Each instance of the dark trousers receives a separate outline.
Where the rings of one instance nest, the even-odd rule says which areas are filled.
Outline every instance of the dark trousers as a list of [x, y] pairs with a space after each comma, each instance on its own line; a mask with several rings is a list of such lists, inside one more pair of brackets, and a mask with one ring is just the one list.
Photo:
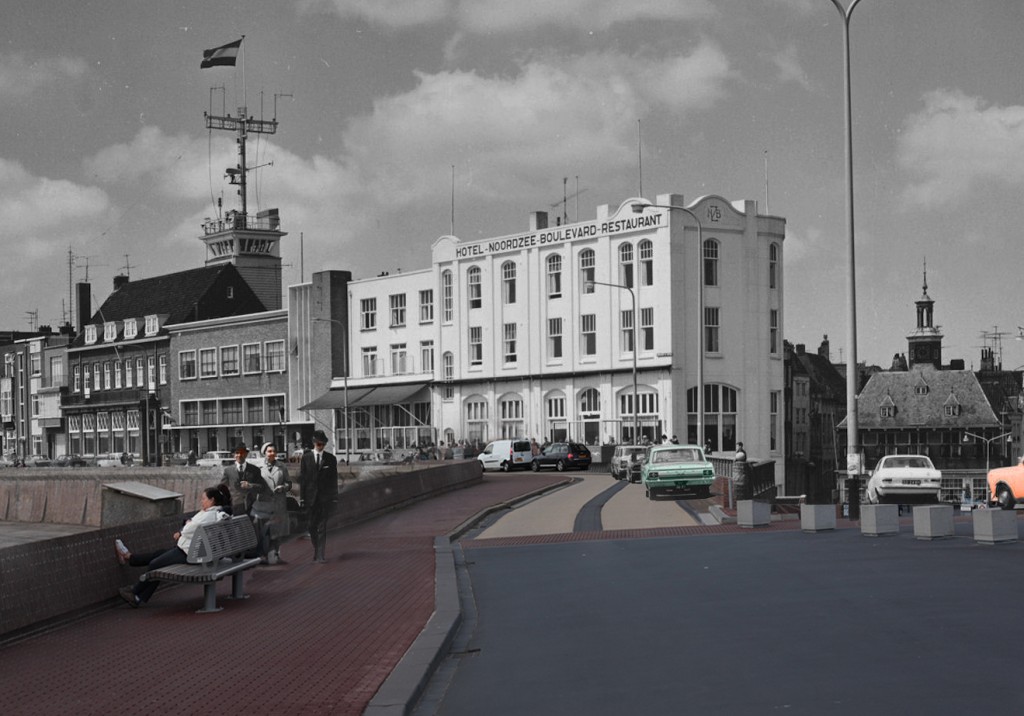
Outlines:
[[327, 522], [333, 510], [334, 501], [316, 501], [309, 507], [309, 532], [314, 551], [314, 560], [325, 560], [325, 553], [327, 533]]
[[[187, 562], [187, 554], [176, 546], [169, 550], [137, 555], [133, 553], [128, 561], [131, 566], [146, 566], [153, 570], [174, 564], [183, 564]], [[159, 580], [140, 580], [132, 587], [132, 592], [139, 597], [142, 602], [147, 602], [159, 586]]]

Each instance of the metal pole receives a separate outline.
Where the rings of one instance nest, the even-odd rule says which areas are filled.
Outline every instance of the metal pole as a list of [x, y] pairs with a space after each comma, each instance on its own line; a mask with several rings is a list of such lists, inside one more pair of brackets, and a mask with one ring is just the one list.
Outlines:
[[633, 349], [632, 354], [633, 400], [633, 419], [634, 425], [633, 444], [638, 444], [639, 426], [638, 413], [639, 409], [638, 396], [637, 364], [638, 340], [637, 330], [638, 326], [637, 319], [638, 319], [637, 312], [636, 297], [633, 289], [627, 287], [631, 296], [632, 302], [633, 318], [632, 335]]

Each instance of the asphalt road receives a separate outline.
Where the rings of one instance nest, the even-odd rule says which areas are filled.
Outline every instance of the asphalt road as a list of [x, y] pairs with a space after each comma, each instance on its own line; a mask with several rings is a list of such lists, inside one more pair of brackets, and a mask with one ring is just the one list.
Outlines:
[[[1020, 595], [1024, 593], [1024, 544], [978, 546], [962, 527], [952, 540], [920, 541], [906, 528], [897, 536], [870, 538], [853, 528], [809, 535], [793, 529], [771, 529], [677, 537], [573, 541], [540, 536], [508, 546], [485, 538], [463, 539], [460, 565], [466, 625], [416, 713], [448, 716], [522, 714], [813, 714], [1024, 713], [1024, 696], [1012, 677], [1020, 660]], [[568, 495], [554, 493], [552, 506], [535, 499], [533, 509], [558, 513], [564, 528]], [[674, 502], [662, 503], [683, 513]]]

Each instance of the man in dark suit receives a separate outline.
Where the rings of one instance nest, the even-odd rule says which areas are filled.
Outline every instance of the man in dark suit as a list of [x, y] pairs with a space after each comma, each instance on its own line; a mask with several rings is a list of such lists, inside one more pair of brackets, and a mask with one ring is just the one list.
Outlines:
[[336, 457], [324, 449], [328, 440], [323, 430], [315, 430], [313, 437], [314, 450], [303, 453], [300, 465], [300, 494], [303, 506], [307, 510], [310, 537], [314, 550], [314, 561], [320, 563], [326, 562], [325, 554], [327, 531], [327, 522], [332, 512], [338, 496], [338, 474]]
[[250, 484], [262, 481], [260, 469], [246, 461], [248, 450], [244, 442], [240, 441], [234, 448], [235, 461], [230, 465], [225, 467], [223, 472], [222, 483], [228, 485], [233, 495], [233, 503], [238, 505], [240, 496], [243, 496], [244, 512], [249, 513], [254, 497], [252, 493], [248, 488]]

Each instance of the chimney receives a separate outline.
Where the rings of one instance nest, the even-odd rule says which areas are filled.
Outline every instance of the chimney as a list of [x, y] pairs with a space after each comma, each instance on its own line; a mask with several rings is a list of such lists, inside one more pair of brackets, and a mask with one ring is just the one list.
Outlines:
[[79, 334], [83, 332], [91, 317], [91, 286], [89, 283], [81, 282], [76, 284], [77, 302], [77, 325]]
[[113, 279], [113, 291], [116, 292], [129, 283], [129, 277], [125, 275], [116, 275]]
[[796, 354], [801, 356], [805, 354], [805, 344], [796, 344], [795, 348]]
[[535, 231], [548, 228], [548, 213], [543, 211], [530, 213], [530, 231]]
[[831, 362], [830, 353], [830, 345], [828, 335], [824, 333], [823, 339], [819, 347], [817, 352], [820, 357], [822, 357]]

